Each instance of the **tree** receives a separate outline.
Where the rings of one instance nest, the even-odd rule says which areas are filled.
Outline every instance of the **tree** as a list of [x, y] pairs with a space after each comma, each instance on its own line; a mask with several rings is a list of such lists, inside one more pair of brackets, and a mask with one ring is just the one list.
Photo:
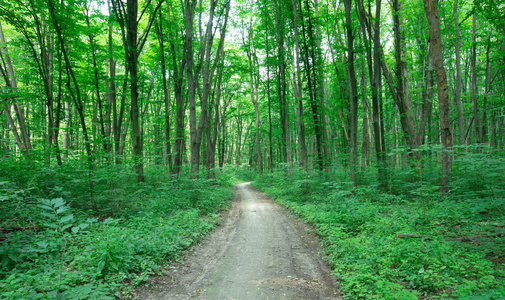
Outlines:
[[[22, 153], [25, 157], [30, 158], [32, 149], [31, 140], [27, 130], [23, 110], [19, 104], [14, 101], [14, 110], [19, 126], [19, 131], [18, 133], [17, 127], [11, 114], [11, 104], [4, 104], [4, 111], [14, 136], [16, 144], [20, 148]], [[2, 63], [0, 66], [0, 70], [4, 79], [7, 88], [10, 89], [5, 92], [11, 93], [15, 93], [17, 88], [17, 81], [14, 73], [14, 69], [12, 63], [7, 47], [1, 23], [0, 24], [0, 41], [1, 43], [0, 56]]]
[[123, 44], [125, 52], [125, 61], [130, 78], [130, 117], [132, 128], [131, 133], [134, 163], [135, 173], [136, 171], [137, 182], [141, 182], [145, 181], [144, 174], [143, 149], [142, 134], [140, 127], [139, 113], [138, 92], [138, 58], [145, 44], [151, 28], [157, 16], [157, 11], [164, 1], [158, 1], [149, 17], [147, 25], [139, 39], [138, 34], [138, 26], [141, 19], [150, 7], [150, 5], [146, 5], [142, 11], [140, 19], [137, 19], [138, 15], [138, 0], [127, 0], [125, 9], [123, 1], [117, 0], [112, 0], [115, 14], [121, 28]]
[[348, 74], [350, 82], [350, 154], [351, 176], [354, 186], [358, 186], [358, 180], [356, 172], [358, 162], [357, 149], [357, 137], [358, 129], [357, 125], [358, 117], [358, 103], [357, 82], [354, 61], [354, 46], [353, 44], [354, 40], [351, 15], [352, 0], [345, 0], [344, 2], [346, 18], [346, 31], [347, 37], [348, 59]]
[[[190, 114], [190, 138], [191, 168], [194, 175], [199, 171], [200, 157], [200, 148], [204, 126], [208, 122], [207, 118], [208, 100], [211, 90], [213, 79], [217, 65], [221, 58], [221, 54], [225, 39], [225, 35], [230, 6], [229, 0], [226, 2], [223, 8], [224, 14], [224, 19], [221, 25], [221, 34], [218, 46], [211, 64], [211, 60], [213, 41], [215, 37], [214, 22], [218, 1], [216, 0], [210, 0], [210, 5], [209, 18], [206, 29], [205, 34], [201, 36], [200, 45], [197, 55], [197, 63], [195, 64], [193, 45], [194, 31], [194, 21], [196, 10], [197, 0], [185, 0], [184, 5], [185, 34], [184, 47], [184, 56], [187, 65], [186, 70], [187, 83]], [[198, 121], [196, 114], [196, 100], [197, 88], [199, 92], [201, 109]], [[199, 86], [201, 78], [203, 87]]]
[[430, 54], [432, 58], [437, 84], [440, 118], [441, 138], [444, 149], [442, 163], [442, 178], [440, 187], [440, 191], [444, 193], [448, 192], [452, 168], [452, 154], [451, 154], [453, 143], [450, 125], [448, 88], [446, 73], [444, 67], [444, 60], [442, 50], [439, 15], [438, 4], [438, 0], [423, 0], [425, 12], [429, 27], [429, 40], [431, 49]]

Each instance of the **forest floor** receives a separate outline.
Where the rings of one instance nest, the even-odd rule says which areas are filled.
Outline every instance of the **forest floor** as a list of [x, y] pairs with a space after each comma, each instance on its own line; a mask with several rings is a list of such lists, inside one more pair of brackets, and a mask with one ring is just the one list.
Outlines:
[[151, 278], [148, 287], [139, 288], [133, 295], [142, 299], [242, 299], [342, 299], [337, 292], [338, 287], [335, 277], [331, 275], [329, 264], [322, 258], [324, 251], [320, 248], [318, 238], [314, 232], [285, 209], [271, 200], [268, 196], [252, 187], [247, 183], [235, 184], [233, 201], [230, 210], [224, 215], [220, 226], [201, 243], [191, 249], [186, 257], [168, 266], [164, 275]]

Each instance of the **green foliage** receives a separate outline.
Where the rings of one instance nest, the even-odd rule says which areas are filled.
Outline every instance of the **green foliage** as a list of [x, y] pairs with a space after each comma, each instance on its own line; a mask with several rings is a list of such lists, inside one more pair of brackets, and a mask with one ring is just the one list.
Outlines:
[[[272, 187], [267, 176], [260, 178], [255, 184], [315, 227], [322, 240], [334, 269], [334, 273], [341, 282], [340, 288], [346, 299], [417, 299], [421, 298], [498, 299], [505, 296], [505, 240], [503, 236], [493, 236], [495, 232], [502, 230], [491, 223], [504, 224], [504, 210], [505, 198], [495, 190], [494, 196], [489, 192], [489, 186], [501, 186], [500, 178], [489, 175], [487, 184], [478, 186], [458, 183], [475, 181], [475, 178], [466, 178], [462, 170], [456, 170], [455, 185], [461, 188], [455, 195], [441, 196], [434, 180], [430, 177], [422, 183], [411, 179], [417, 174], [415, 169], [407, 177], [408, 170], [390, 170], [393, 181], [391, 188], [395, 193], [378, 193], [376, 184], [364, 185], [354, 189], [348, 182], [336, 180], [346, 176], [345, 172], [337, 171], [333, 174], [309, 174], [293, 168], [286, 178], [283, 170], [276, 170]], [[471, 160], [474, 164], [487, 165], [488, 174], [502, 167], [478, 154], [463, 153], [461, 159], [479, 158]], [[422, 170], [423, 174], [436, 173], [427, 163]], [[470, 168], [468, 162], [462, 167]], [[481, 238], [471, 238], [480, 234]]]
[[129, 165], [95, 168], [93, 175], [93, 198], [91, 202], [89, 178], [79, 164], [70, 162], [64, 167], [47, 167], [43, 165], [33, 164], [29, 173], [26, 163], [10, 161], [11, 172], [0, 172], [0, 193], [2, 204], [0, 208], [0, 239], [0, 299], [24, 298], [93, 299], [112, 299], [126, 292], [125, 282], [135, 286], [146, 281], [149, 275], [160, 271], [162, 265], [176, 258], [193, 243], [207, 234], [219, 221], [219, 211], [227, 206], [232, 192], [230, 182], [235, 181], [232, 171], [217, 173], [217, 180], [204, 179], [207, 174], [203, 174], [197, 179], [191, 179], [187, 176], [172, 178], [161, 168], [147, 168], [146, 173], [151, 180], [141, 184], [136, 184]]

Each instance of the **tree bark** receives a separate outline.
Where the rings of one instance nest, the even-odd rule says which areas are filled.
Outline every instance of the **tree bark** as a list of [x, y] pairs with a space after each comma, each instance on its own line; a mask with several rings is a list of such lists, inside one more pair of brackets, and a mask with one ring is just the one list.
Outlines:
[[[396, 92], [395, 103], [396, 103], [400, 113], [400, 120], [405, 139], [410, 148], [416, 148], [416, 135], [414, 127], [414, 122], [411, 107], [410, 91], [408, 85], [408, 70], [406, 65], [404, 49], [405, 45], [405, 39], [401, 22], [401, 16], [402, 14], [400, 0], [393, 0], [393, 16], [395, 43], [394, 41], [395, 49], [396, 71]], [[391, 80], [390, 76], [385, 77]], [[389, 83], [391, 87], [393, 85]]]
[[[316, 72], [317, 63], [313, 44], [308, 40], [314, 37], [311, 18], [310, 17], [310, 13], [306, 13], [308, 15], [307, 25], [303, 14], [300, 15], [300, 19], [302, 27], [303, 47], [303, 59], [305, 72], [307, 80], [309, 95], [309, 101], [311, 109], [316, 142], [315, 152], [315, 165], [322, 171], [325, 165], [324, 161], [323, 138], [319, 109], [320, 103], [318, 100], [318, 93], [316, 79]], [[307, 12], [309, 12], [310, 8], [308, 1], [305, 1]], [[302, 9], [302, 3], [301, 0], [299, 2], [300, 11]]]
[[109, 145], [108, 138], [106, 135], [104, 121], [104, 113], [103, 115], [104, 110], [102, 106], [102, 100], [100, 94], [99, 78], [95, 47], [93, 34], [91, 33], [91, 29], [89, 17], [89, 9], [86, 4], [86, 21], [88, 32], [88, 37], [90, 45], [92, 57], [94, 73], [94, 80], [96, 97], [96, 101], [98, 105], [98, 109], [100, 129], [101, 137], [104, 141], [103, 147], [106, 152], [109, 152]]
[[453, 143], [450, 125], [449, 106], [449, 99], [447, 89], [447, 78], [443, 62], [443, 56], [441, 42], [438, 2], [437, 0], [423, 0], [424, 4], [424, 7], [429, 27], [429, 38], [431, 49], [430, 53], [432, 57], [437, 84], [440, 118], [441, 137], [444, 150], [442, 154], [442, 175], [440, 189], [442, 193], [448, 192], [452, 169], [452, 149]]
[[285, 176], [287, 176], [287, 166], [291, 161], [289, 130], [289, 118], [287, 100], [286, 94], [287, 94], [286, 74], [285, 35], [285, 25], [283, 4], [279, 1], [275, 1], [274, 5], [275, 7], [275, 24], [276, 32], [275, 36], [277, 44], [277, 94], [279, 105], [279, 114], [282, 132], [282, 138], [281, 149], [283, 156], [283, 160], [286, 165], [285, 172]]
[[302, 94], [303, 92], [302, 87], [303, 83], [301, 78], [300, 55], [300, 48], [298, 28], [298, 15], [297, 0], [291, 0], [293, 11], [295, 46], [296, 74], [293, 87], [296, 100], [296, 108], [298, 120], [298, 133], [299, 155], [300, 159], [299, 160], [300, 167], [307, 171], [307, 153], [305, 137], [305, 126], [303, 116], [303, 103]]
[[471, 74], [472, 72], [470, 86], [471, 91], [472, 99], [474, 105], [473, 114], [474, 112], [473, 121], [476, 139], [476, 143], [482, 143], [481, 124], [478, 103], [477, 80], [478, 72], [476, 68], [477, 47], [476, 44], [476, 17], [473, 13], [472, 26], [472, 36], [471, 59]]
[[186, 66], [185, 55], [180, 56], [180, 51], [175, 42], [178, 37], [177, 34], [177, 30], [172, 29], [177, 23], [172, 16], [171, 13], [170, 1], [166, 1], [167, 5], [167, 17], [169, 24], [169, 31], [170, 51], [172, 60], [174, 93], [176, 105], [174, 148], [172, 155], [173, 164], [172, 169], [172, 174], [176, 175], [180, 175], [183, 159], [182, 154], [183, 156], [185, 130], [184, 126], [185, 110], [185, 100], [183, 96], [183, 91], [184, 73]]
[[162, 18], [160, 12], [159, 19], [159, 23], [155, 25], [156, 32], [160, 49], [160, 58], [162, 81], [163, 86], [164, 106], [164, 124], [165, 122], [164, 131], [165, 139], [164, 148], [164, 153], [163, 158], [164, 165], [168, 166], [170, 175], [173, 173], [172, 166], [171, 153], [170, 130], [170, 90], [168, 85], [167, 74], [164, 45], [163, 28], [161, 24]]
[[357, 82], [354, 61], [354, 46], [353, 44], [354, 40], [351, 15], [352, 4], [352, 0], [344, 0], [346, 20], [347, 49], [348, 55], [348, 73], [350, 84], [350, 158], [351, 176], [354, 186], [358, 186], [357, 167], [358, 162], [357, 153], [357, 134], [358, 130], [357, 123], [358, 115], [357, 117], [358, 105]]
[[[10, 105], [5, 105], [4, 112], [11, 127], [12, 132], [15, 137], [16, 143], [24, 156], [27, 158], [31, 158], [31, 153], [32, 147], [26, 126], [23, 110], [18, 103], [14, 103], [15, 114], [19, 125], [20, 137], [12, 117], [11, 112]], [[0, 36], [1, 48], [0, 55], [5, 65], [2, 69], [7, 88], [17, 89], [17, 82], [12, 63], [7, 47], [1, 24], [0, 25]], [[8, 72], [4, 72], [6, 68]]]
[[458, 4], [458, 0], [455, 0], [453, 7], [453, 17], [455, 25], [456, 35], [455, 55], [456, 73], [456, 80], [455, 103], [457, 108], [458, 122], [458, 136], [460, 145], [466, 145], [465, 134], [465, 126], [462, 105], [461, 93], [462, 91], [462, 83], [461, 60], [461, 54], [460, 56], [461, 48], [461, 37], [459, 23]]
[[[114, 7], [114, 12], [120, 24], [122, 33], [123, 45], [125, 52], [125, 61], [130, 78], [130, 111], [131, 133], [134, 166], [137, 182], [141, 182], [145, 181], [144, 172], [143, 149], [143, 139], [140, 122], [140, 115], [138, 99], [138, 58], [144, 46], [151, 28], [157, 16], [157, 11], [163, 2], [159, 1], [155, 7], [147, 22], [146, 27], [139, 39], [138, 36], [138, 25], [141, 19], [137, 19], [138, 15], [138, 0], [127, 0], [125, 10], [123, 1], [117, 0], [111, 0]], [[145, 8], [140, 17], [144, 16]]]

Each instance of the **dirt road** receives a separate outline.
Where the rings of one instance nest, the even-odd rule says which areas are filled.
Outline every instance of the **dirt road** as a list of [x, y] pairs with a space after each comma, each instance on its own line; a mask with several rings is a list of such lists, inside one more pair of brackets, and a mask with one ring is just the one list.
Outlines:
[[337, 294], [337, 284], [334, 277], [330, 275], [329, 266], [319, 257], [322, 251], [314, 234], [307, 230], [306, 226], [287, 213], [285, 209], [273, 202], [264, 194], [251, 187], [249, 183], [236, 184], [231, 210], [224, 217], [220, 226], [205, 241], [198, 245], [181, 261], [172, 265], [167, 275], [153, 280], [151, 289], [140, 292], [139, 296], [143, 299], [200, 299], [215, 300], [234, 299], [247, 300], [270, 299], [341, 299]]

